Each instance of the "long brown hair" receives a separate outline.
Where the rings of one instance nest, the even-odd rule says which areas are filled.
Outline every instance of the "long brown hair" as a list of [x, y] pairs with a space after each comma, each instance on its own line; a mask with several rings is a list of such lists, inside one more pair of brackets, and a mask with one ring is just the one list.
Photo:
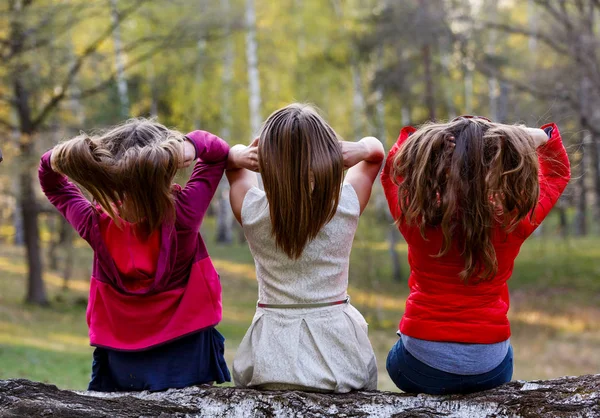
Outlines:
[[164, 221], [174, 220], [175, 212], [172, 190], [172, 182], [182, 159], [181, 146], [185, 136], [154, 121], [139, 118], [129, 120], [122, 124], [92, 136], [83, 133], [79, 136], [58, 145], [53, 150], [53, 162], [55, 170], [62, 173], [81, 185], [116, 223], [120, 225], [120, 218], [117, 212], [125, 212], [129, 218], [145, 227], [149, 232], [157, 229]]
[[265, 122], [260, 136], [258, 149], [259, 159], [259, 167], [270, 209], [272, 232], [277, 246], [291, 258], [299, 258], [308, 242], [315, 238], [323, 226], [331, 220], [337, 211], [344, 167], [339, 139], [336, 133], [313, 108], [307, 105], [292, 104], [273, 113]]
[[532, 137], [520, 127], [495, 124], [481, 118], [466, 118], [462, 117], [448, 123], [433, 123], [425, 124], [408, 138], [395, 158], [392, 173], [397, 185], [402, 220], [409, 224], [418, 224], [422, 236], [426, 239], [426, 229], [440, 227], [443, 234], [443, 245], [437, 256], [445, 256], [450, 249], [453, 237], [464, 258], [464, 269], [461, 273], [461, 279], [466, 282], [473, 276], [489, 281], [496, 274], [498, 266], [492, 236], [494, 227], [500, 225], [507, 231], [512, 231], [521, 220], [533, 212], [539, 197], [538, 162]]

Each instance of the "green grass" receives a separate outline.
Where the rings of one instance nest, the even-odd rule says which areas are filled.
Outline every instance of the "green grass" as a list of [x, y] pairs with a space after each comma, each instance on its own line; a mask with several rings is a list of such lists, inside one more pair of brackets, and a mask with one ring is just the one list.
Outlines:
[[[572, 239], [566, 242], [547, 235], [527, 241], [517, 261], [510, 284], [512, 301], [510, 314], [513, 332], [512, 341], [515, 348], [515, 379], [538, 379], [598, 372], [600, 368], [600, 238]], [[52, 302], [48, 309], [23, 304], [26, 286], [23, 250], [0, 243], [0, 379], [22, 377], [55, 384], [62, 388], [85, 389], [91, 368], [91, 349], [88, 345], [85, 318], [85, 303], [92, 253], [80, 242], [76, 248], [75, 278], [66, 290], [62, 290], [62, 281], [57, 272], [46, 272], [45, 278]], [[396, 339], [395, 330], [403, 311], [407, 288], [406, 282], [396, 283], [392, 281], [388, 250], [384, 239], [387, 224], [377, 221], [372, 214], [362, 219], [351, 258], [350, 289], [353, 304], [364, 314], [370, 324], [370, 337], [376, 353], [380, 370], [380, 389], [394, 389], [385, 371], [385, 355]], [[223, 280], [224, 318], [218, 328], [226, 337], [226, 358], [229, 365], [254, 313], [257, 294], [253, 261], [245, 243], [224, 246], [214, 245], [214, 220], [208, 218], [202, 232], [216, 266]], [[405, 245], [398, 245], [405, 276], [408, 274]]]

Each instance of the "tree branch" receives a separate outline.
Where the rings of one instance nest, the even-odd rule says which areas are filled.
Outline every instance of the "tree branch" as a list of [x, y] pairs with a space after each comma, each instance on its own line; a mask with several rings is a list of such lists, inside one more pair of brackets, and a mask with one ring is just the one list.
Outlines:
[[[171, 45], [177, 45], [177, 48], [183, 48], [196, 45], [198, 41], [198, 37], [180, 38], [176, 38], [172, 35], [182, 35], [179, 29], [183, 26], [176, 24], [170, 34], [165, 37], [144, 37], [137, 40], [140, 42], [135, 42], [127, 45], [126, 50], [131, 53], [138, 48], [153, 40], [160, 40], [161, 42], [153, 46], [150, 50], [143, 53], [134, 58], [130, 59], [124, 69], [125, 72], [145, 61]], [[66, 96], [72, 99], [84, 99], [99, 93], [103, 91], [115, 81], [117, 75], [115, 70], [107, 78], [90, 88], [84, 89], [76, 94]], [[208, 37], [204, 39], [214, 40], [215, 38]]]
[[6, 120], [4, 119], [0, 119], [0, 126], [2, 126], [6, 128], [8, 130], [13, 130], [17, 129], [17, 127]]
[[101, 46], [103, 42], [111, 36], [116, 28], [130, 15], [134, 13], [144, 2], [144, 0], [138, 0], [130, 7], [120, 12], [120, 19], [110, 24], [107, 29], [98, 36], [84, 51], [76, 60], [70, 69], [65, 79], [61, 84], [57, 91], [42, 108], [38, 116], [33, 119], [32, 124], [32, 130], [36, 130], [45, 119], [64, 98], [68, 89], [74, 80], [86, 59], [96, 51]]
[[546, 44], [558, 53], [564, 55], [572, 55], [568, 48], [566, 48], [557, 42], [551, 37], [543, 33], [537, 31], [533, 31], [520, 27], [518, 27], [503, 23], [499, 23], [487, 21], [481, 22], [487, 27], [497, 29], [503, 31], [507, 33], [515, 34], [534, 38]]

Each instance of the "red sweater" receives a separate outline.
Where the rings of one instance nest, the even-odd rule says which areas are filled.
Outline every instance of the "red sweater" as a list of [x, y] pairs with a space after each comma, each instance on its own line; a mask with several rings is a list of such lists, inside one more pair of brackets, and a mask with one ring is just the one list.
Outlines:
[[[408, 259], [410, 267], [409, 287], [410, 291], [406, 304], [405, 312], [399, 327], [401, 333], [411, 337], [433, 341], [439, 341], [488, 344], [504, 341], [510, 337], [510, 327], [507, 315], [509, 304], [507, 281], [511, 276], [515, 260], [523, 243], [550, 212], [565, 188], [570, 178], [570, 164], [557, 125], [549, 124], [541, 128], [553, 127], [551, 136], [546, 144], [538, 148], [540, 196], [532, 221], [529, 216], [522, 220], [515, 230], [508, 234], [498, 226], [494, 232], [492, 238], [498, 261], [498, 272], [492, 280], [466, 286], [458, 276], [464, 268], [464, 261], [457, 246], [453, 245], [445, 256], [438, 258], [432, 257], [442, 248], [443, 238], [441, 230], [432, 228], [426, 230], [426, 241], [422, 238], [418, 226], [411, 226], [401, 223], [399, 228], [408, 245]], [[394, 219], [399, 219], [398, 190], [391, 177], [394, 157], [404, 142], [415, 129], [411, 127], [405, 127], [388, 155], [381, 179], [388, 204]]]
[[39, 177], [42, 189], [50, 201], [92, 248], [94, 256], [87, 315], [91, 345], [124, 351], [139, 351], [153, 347], [218, 324], [222, 317], [221, 284], [199, 232], [200, 226], [226, 166], [229, 147], [225, 141], [205, 131], [195, 131], [186, 135], [195, 146], [197, 159], [192, 175], [184, 188], [174, 187], [176, 222], [165, 222], [158, 230], [145, 240], [138, 239], [135, 224], [124, 223], [120, 229], [103, 211], [86, 199], [77, 186], [51, 168], [51, 150], [42, 156]]

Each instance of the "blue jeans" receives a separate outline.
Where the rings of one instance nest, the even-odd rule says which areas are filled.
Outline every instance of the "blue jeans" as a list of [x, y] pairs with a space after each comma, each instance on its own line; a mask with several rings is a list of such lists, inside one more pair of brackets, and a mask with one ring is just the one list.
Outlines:
[[486, 373], [475, 375], [460, 375], [446, 372], [431, 367], [417, 359], [408, 352], [404, 346], [400, 338], [389, 353], [386, 366], [389, 376], [398, 388], [405, 392], [412, 393], [425, 393], [435, 395], [471, 393], [491, 389], [508, 382], [512, 379], [513, 367], [513, 351], [511, 346], [503, 361], [494, 369]]

